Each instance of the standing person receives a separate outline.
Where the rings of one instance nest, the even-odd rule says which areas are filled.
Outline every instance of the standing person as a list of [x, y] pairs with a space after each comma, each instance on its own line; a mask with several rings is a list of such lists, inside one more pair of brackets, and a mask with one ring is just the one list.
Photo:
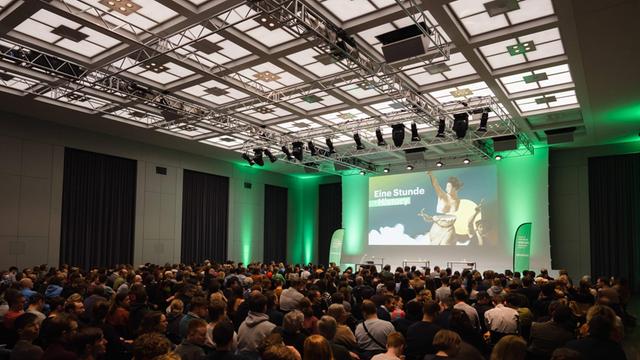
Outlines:
[[611, 340], [614, 327], [614, 324], [610, 317], [603, 314], [591, 317], [587, 324], [588, 337], [568, 342], [565, 347], [579, 352], [584, 360], [601, 359], [618, 359], [622, 360], [626, 359], [625, 353], [619, 343]]
[[387, 337], [387, 341], [386, 345], [387, 349], [387, 352], [376, 355], [371, 360], [401, 360], [401, 357], [403, 357], [405, 345], [405, 340], [403, 336], [400, 332], [393, 332]]
[[451, 296], [451, 290], [449, 286], [449, 279], [448, 277], [444, 277], [442, 278], [441, 279], [441, 285], [435, 292], [435, 300], [438, 301], [444, 301], [450, 298]]
[[490, 333], [492, 343], [496, 344], [500, 339], [506, 335], [514, 335], [518, 333], [518, 311], [510, 307], [504, 305], [504, 298], [500, 295], [494, 297], [495, 306], [493, 309], [486, 311], [484, 315], [487, 328]]
[[422, 320], [410, 326], [407, 331], [407, 342], [406, 352], [407, 360], [422, 360], [426, 354], [435, 354], [435, 349], [433, 346], [433, 340], [436, 333], [442, 328], [435, 323], [437, 317], [441, 307], [434, 300], [427, 300], [423, 307], [423, 316]]
[[254, 357], [258, 355], [258, 347], [261, 342], [267, 335], [271, 333], [276, 326], [269, 321], [269, 317], [266, 313], [267, 301], [266, 297], [258, 291], [253, 291], [248, 300], [249, 312], [247, 317], [242, 323], [239, 328], [238, 335], [238, 351]]
[[297, 278], [293, 278], [289, 280], [290, 285], [288, 289], [283, 290], [280, 296], [279, 301], [280, 310], [285, 313], [299, 308], [300, 302], [305, 296], [298, 290], [304, 286], [304, 282]]
[[549, 357], [555, 349], [559, 348], [569, 341], [575, 339], [575, 326], [572, 320], [572, 310], [566, 305], [562, 304], [555, 307], [552, 314], [552, 320], [545, 322], [534, 322], [531, 327], [530, 336], [530, 344], [528, 350], [531, 354], [543, 357]]
[[343, 304], [333, 304], [329, 306], [327, 311], [327, 315], [332, 316], [338, 322], [338, 326], [334, 340], [337, 344], [341, 344], [351, 351], [356, 351], [357, 347], [357, 343], [353, 331], [345, 324], [349, 316]]
[[206, 319], [208, 315], [208, 301], [203, 297], [194, 297], [191, 301], [190, 305], [190, 309], [188, 313], [182, 318], [179, 324], [179, 335], [180, 339], [184, 339], [187, 335], [188, 330], [188, 326], [191, 321], [195, 319]]
[[378, 319], [376, 306], [371, 300], [364, 300], [362, 304], [362, 313], [364, 320], [356, 326], [355, 336], [359, 347], [362, 351], [362, 360], [370, 360], [373, 356], [386, 351], [386, 340], [388, 335], [396, 330], [390, 322], [384, 320]]
[[209, 355], [208, 360], [246, 360], [242, 356], [236, 355], [232, 348], [233, 347], [235, 330], [233, 323], [227, 320], [222, 320], [217, 323], [214, 328], [212, 334], [212, 339], [216, 346], [215, 351]]
[[78, 323], [71, 315], [65, 314], [61, 314], [51, 319], [46, 334], [41, 333], [41, 337], [46, 346], [42, 360], [76, 360], [78, 358], [74, 352], [68, 350], [67, 348], [71, 340], [77, 331], [78, 327]]
[[468, 295], [465, 289], [459, 288], [454, 291], [454, 298], [455, 304], [453, 308], [464, 311], [469, 318], [472, 325], [476, 330], [480, 331], [480, 323], [478, 314], [475, 308], [474, 308], [467, 303], [468, 299]]
[[325, 338], [329, 343], [335, 360], [351, 360], [351, 356], [348, 349], [340, 344], [336, 344], [333, 340], [337, 330], [337, 323], [333, 317], [325, 315], [318, 321], [318, 330], [319, 334]]
[[37, 316], [31, 313], [25, 313], [17, 318], [13, 324], [18, 336], [18, 340], [11, 352], [10, 360], [39, 360], [43, 355], [43, 350], [38, 346], [33, 344], [33, 342], [39, 335], [40, 326]]

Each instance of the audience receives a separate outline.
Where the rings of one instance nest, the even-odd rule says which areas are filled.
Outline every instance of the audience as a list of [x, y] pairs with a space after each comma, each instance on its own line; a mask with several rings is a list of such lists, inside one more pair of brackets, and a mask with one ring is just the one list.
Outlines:
[[35, 267], [0, 271], [0, 343], [9, 359], [75, 359], [154, 360], [171, 359], [194, 360], [366, 360], [493, 359], [626, 359], [621, 344], [624, 337], [624, 324], [633, 324], [633, 318], [626, 311], [631, 291], [624, 279], [601, 277], [592, 285], [590, 277], [582, 277], [575, 287], [567, 271], [561, 271], [555, 280], [543, 268], [538, 276], [532, 271], [498, 273], [489, 269], [483, 273], [470, 269], [459, 272], [451, 269], [406, 267], [384, 267], [380, 273], [373, 265], [357, 269], [307, 265], [214, 263], [207, 261], [200, 265], [118, 265], [111, 269], [91, 268], [86, 271], [65, 265], [59, 268]]

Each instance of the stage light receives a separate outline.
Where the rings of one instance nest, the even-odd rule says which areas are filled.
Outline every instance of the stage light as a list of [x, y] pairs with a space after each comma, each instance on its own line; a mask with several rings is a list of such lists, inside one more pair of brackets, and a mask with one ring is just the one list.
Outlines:
[[467, 129], [468, 131], [469, 119], [469, 114], [465, 112], [463, 113], [454, 114], [454, 118], [453, 129], [458, 139], [463, 139], [466, 135]]
[[499, 155], [495, 155], [495, 160], [499, 161], [502, 160], [502, 156], [498, 154]]
[[354, 133], [353, 136], [353, 138], [356, 144], [356, 148], [357, 150], [361, 150], [365, 149], [365, 147], [361, 140], [359, 133]]
[[477, 132], [485, 132], [487, 131], [488, 115], [488, 111], [486, 108], [482, 113], [480, 121], [479, 129], [478, 127]]
[[303, 142], [297, 141], [292, 143], [292, 153], [293, 157], [299, 161], [303, 161], [303, 156], [304, 148], [303, 150], [304, 145]]
[[387, 144], [383, 137], [380, 127], [375, 131], [378, 146], [386, 146]]
[[330, 155], [335, 153], [335, 149], [333, 144], [331, 138], [326, 138], [326, 144], [328, 148], [328, 152], [327, 155], [330, 156]]
[[404, 124], [394, 124], [396, 125], [392, 125], [392, 136], [393, 142], [396, 147], [399, 147], [403, 145], [405, 134], [405, 128]]
[[316, 156], [318, 153], [317, 149], [312, 141], [308, 141], [308, 148], [312, 156]]
[[414, 142], [420, 141], [421, 139], [418, 132], [417, 125], [416, 123], [412, 123], [411, 126], [411, 141]]
[[359, 174], [363, 176], [366, 175], [366, 172], [363, 170], [362, 170], [358, 173], [361, 173]]
[[282, 152], [286, 155], [287, 159], [287, 160], [292, 161], [294, 158], [290, 151], [289, 150], [286, 145], [283, 145], [282, 148]]
[[440, 138], [444, 138], [445, 137], [444, 133], [445, 133], [446, 122], [444, 117], [443, 117], [439, 119], [438, 128], [437, 132], [436, 137]]
[[414, 169], [414, 166], [410, 164], [407, 164], [406, 169], [411, 171], [412, 170]]
[[464, 164], [470, 164], [471, 162], [471, 160], [467, 158], [466, 157], [463, 161]]
[[444, 118], [442, 116], [438, 121], [438, 132], [436, 135], [436, 137], [444, 137], [444, 132], [447, 125], [447, 124]]
[[273, 163], [277, 161], [277, 157], [268, 149], [264, 149], [264, 153], [269, 159], [271, 163]]
[[244, 153], [242, 154], [242, 158], [248, 162], [250, 166], [252, 166], [256, 163], [254, 161], [248, 154]]
[[436, 166], [439, 167], [443, 167], [444, 165], [445, 164], [441, 161], [437, 161], [439, 162], [436, 162]]
[[255, 148], [257, 149], [253, 149], [254, 153], [253, 160], [256, 164], [260, 166], [264, 166], [263, 151], [263, 149], [259, 148]]
[[390, 171], [391, 170], [387, 167], [386, 166], [383, 170], [384, 173], [389, 173]]

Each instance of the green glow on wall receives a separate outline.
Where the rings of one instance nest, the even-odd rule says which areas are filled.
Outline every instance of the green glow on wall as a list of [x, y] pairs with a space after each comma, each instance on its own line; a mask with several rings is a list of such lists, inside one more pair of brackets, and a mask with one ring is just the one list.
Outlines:
[[[513, 249], [513, 237], [518, 226], [526, 222], [532, 222], [531, 249], [531, 257], [543, 256], [548, 258], [548, 217], [547, 213], [548, 205], [547, 189], [548, 185], [548, 148], [536, 148], [533, 156], [506, 158], [496, 163], [498, 167], [498, 179], [499, 199], [501, 211], [504, 221], [502, 225], [501, 238], [511, 240], [503, 242], [504, 254], [511, 254]], [[547, 254], [541, 254], [541, 251], [547, 251]]]
[[294, 263], [306, 263], [313, 262], [315, 258], [317, 239], [318, 197], [318, 189], [320, 176], [296, 176], [289, 193], [293, 197], [292, 202], [293, 207], [292, 226], [290, 227], [289, 250], [289, 260]]
[[634, 103], [616, 107], [610, 110], [604, 112], [596, 119], [607, 122], [632, 122], [637, 124], [640, 120], [640, 102]]
[[342, 176], [342, 183], [343, 205], [343, 226], [345, 230], [345, 236], [343, 246], [343, 255], [357, 255], [363, 253], [363, 248], [366, 242], [368, 222], [368, 188], [369, 180], [367, 176], [353, 175], [351, 176]]

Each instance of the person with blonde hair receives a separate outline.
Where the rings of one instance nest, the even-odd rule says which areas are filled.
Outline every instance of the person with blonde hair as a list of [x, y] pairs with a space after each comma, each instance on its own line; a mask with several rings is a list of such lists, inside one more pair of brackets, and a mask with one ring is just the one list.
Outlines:
[[522, 337], [515, 335], [506, 335], [500, 339], [494, 347], [491, 355], [490, 360], [524, 360], [526, 356], [526, 350], [527, 344]]
[[332, 352], [331, 347], [327, 339], [320, 335], [312, 335], [305, 340], [304, 345], [304, 352], [303, 356], [304, 360], [335, 360]]
[[386, 344], [387, 352], [385, 353], [378, 354], [372, 357], [372, 360], [401, 360], [401, 356], [403, 356], [405, 344], [405, 340], [403, 335], [399, 332], [394, 332], [388, 335]]

